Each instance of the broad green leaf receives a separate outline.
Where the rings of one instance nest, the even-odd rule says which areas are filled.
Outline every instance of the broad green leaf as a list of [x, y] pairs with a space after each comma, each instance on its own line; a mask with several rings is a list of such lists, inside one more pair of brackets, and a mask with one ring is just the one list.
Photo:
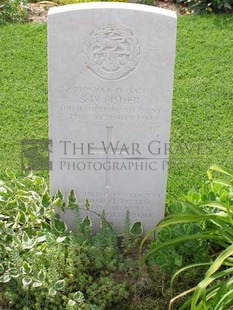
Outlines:
[[25, 261], [23, 264], [23, 272], [27, 274], [30, 274], [32, 270], [31, 266]]
[[0, 283], [6, 283], [10, 281], [11, 279], [11, 275], [9, 273], [5, 273], [1, 276], [0, 277]]
[[3, 194], [3, 193], [6, 194], [7, 193], [7, 189], [6, 188], [1, 186], [0, 189], [0, 193]]
[[4, 271], [4, 267], [1, 263], [0, 265], [0, 273], [3, 273]]
[[55, 296], [57, 294], [56, 290], [55, 290], [52, 288], [50, 288], [48, 293], [50, 294], [48, 295]]
[[58, 237], [56, 241], [58, 243], [59, 243], [63, 242], [66, 238], [66, 236], [62, 236], [64, 237]]
[[47, 208], [47, 207], [51, 205], [51, 198], [49, 194], [48, 193], [47, 191], [43, 196], [42, 199], [42, 205]]
[[27, 242], [23, 242], [22, 245], [23, 249], [31, 249], [35, 246], [37, 242], [37, 238], [35, 237], [32, 238], [27, 240]]
[[47, 209], [45, 207], [41, 206], [39, 211], [38, 214], [39, 216], [43, 216], [47, 213]]
[[73, 299], [77, 302], [79, 303], [84, 302], [84, 296], [82, 292], [78, 291], [79, 292], [75, 292], [73, 295]]
[[[32, 213], [37, 214], [40, 212], [41, 208], [38, 204], [34, 203], [33, 203], [30, 208], [30, 209], [29, 209]], [[30, 210], [31, 208], [33, 210]]]
[[54, 285], [54, 289], [56, 290], [60, 290], [64, 288], [65, 282], [64, 280], [58, 280]]
[[10, 168], [7, 168], [6, 170], [6, 174], [9, 178], [13, 180], [14, 178], [15, 180], [15, 175], [14, 174]]
[[41, 235], [43, 236], [37, 237], [37, 242], [40, 243], [46, 241], [47, 237], [46, 235]]
[[19, 277], [19, 272], [16, 268], [12, 268], [8, 270], [8, 271], [11, 276], [11, 277], [15, 278]]
[[140, 237], [143, 233], [143, 228], [141, 222], [136, 222], [130, 227], [130, 231], [129, 231], [131, 235], [133, 235], [135, 237]]
[[75, 190], [71, 190], [68, 196], [68, 205], [71, 205], [72, 207], [73, 203], [74, 205], [77, 199], [74, 191]]
[[41, 246], [40, 248], [42, 252], [43, 251], [47, 248], [47, 243], [45, 241]]
[[18, 215], [18, 220], [20, 224], [25, 225], [27, 223], [28, 219], [25, 213], [21, 210], [19, 210]]
[[61, 219], [55, 218], [54, 221], [54, 226], [57, 231], [61, 233], [64, 233], [66, 230], [67, 229], [65, 224]]
[[92, 223], [90, 217], [88, 216], [86, 216], [83, 220], [81, 224], [83, 226], [81, 227], [85, 229], [86, 227], [90, 229], [92, 227]]
[[32, 280], [30, 277], [26, 277], [22, 279], [23, 286], [25, 287], [31, 284]]
[[35, 288], [37, 287], [41, 287], [42, 286], [42, 282], [37, 281], [35, 282], [34, 282], [32, 286]]
[[30, 239], [27, 233], [26, 233], [24, 230], [22, 239], [23, 243], [26, 243], [30, 241]]
[[33, 191], [31, 191], [31, 193], [34, 199], [36, 200], [40, 200], [41, 197], [40, 196], [37, 192]]
[[40, 270], [38, 274], [38, 278], [40, 282], [43, 282], [45, 279], [45, 272], [42, 270]]
[[64, 198], [60, 190], [58, 189], [56, 193], [55, 198], [57, 198], [61, 200], [64, 200]]
[[68, 305], [71, 306], [75, 306], [76, 304], [76, 302], [75, 301], [70, 299], [68, 302]]
[[6, 249], [4, 244], [2, 243], [0, 243], [0, 257], [3, 258], [5, 257], [6, 253]]
[[17, 245], [17, 246], [21, 246], [21, 242], [20, 238], [16, 235], [15, 236], [14, 234], [12, 239], [15, 244], [14, 246]]
[[58, 198], [53, 201], [53, 205], [57, 207], [62, 207], [64, 202], [64, 201], [59, 198]]
[[51, 227], [47, 222], [43, 222], [41, 223], [42, 229], [46, 230], [50, 232], [51, 231]]
[[91, 208], [91, 205], [89, 200], [87, 198], [85, 201], [85, 207], [88, 212]]

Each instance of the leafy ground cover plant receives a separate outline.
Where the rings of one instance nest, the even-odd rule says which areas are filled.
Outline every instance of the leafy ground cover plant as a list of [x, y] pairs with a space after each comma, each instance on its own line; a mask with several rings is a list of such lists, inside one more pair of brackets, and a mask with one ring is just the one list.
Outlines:
[[218, 13], [224, 13], [222, 12], [228, 13], [232, 12], [233, 6], [232, 8], [233, 2], [232, 0], [198, 0], [178, 0], [177, 3], [182, 5], [183, 7], [187, 9], [188, 12], [196, 14], [209, 13], [213, 13], [211, 12]]
[[[177, 271], [172, 278], [171, 285], [172, 285], [176, 277], [182, 272], [191, 268], [209, 266], [201, 281], [196, 286], [171, 300], [170, 306], [178, 297], [182, 297], [188, 293], [192, 293], [192, 297], [187, 300], [179, 309], [186, 309], [197, 310], [201, 309], [214, 310], [230, 309], [228, 308], [233, 305], [233, 229], [233, 172], [216, 165], [212, 165], [208, 171], [209, 181], [205, 184], [200, 192], [190, 192], [186, 201], [182, 205], [184, 209], [181, 213], [175, 213], [168, 216], [156, 227], [152, 233], [168, 227], [175, 227], [180, 224], [184, 225], [188, 224], [192, 226], [194, 222], [199, 227], [198, 231], [193, 231], [193, 233], [180, 236], [161, 242], [156, 243], [154, 247], [151, 248], [143, 259], [144, 261], [149, 262], [154, 256], [156, 261], [156, 255], [165, 249], [169, 249], [171, 246], [176, 248], [179, 245], [184, 245], [188, 242], [208, 242], [208, 249], [211, 256], [211, 260], [206, 262], [204, 260], [196, 261], [192, 264], [184, 267]], [[225, 179], [213, 178], [213, 172], [224, 174], [227, 178]], [[141, 246], [142, 246], [149, 234], [143, 240]]]
[[27, 21], [27, 0], [1, 0], [0, 3], [0, 25], [12, 22], [23, 22]]
[[[8, 180], [0, 182], [0, 283], [4, 283], [4, 289], [1, 294], [2, 301], [16, 309], [110, 309], [114, 305], [121, 303], [129, 296], [129, 290], [125, 281], [119, 281], [118, 277], [122, 278], [122, 274], [132, 272], [136, 264], [127, 254], [135, 245], [138, 238], [142, 233], [141, 223], [130, 224], [129, 213], [127, 213], [125, 221], [125, 233], [123, 237], [119, 238], [113, 226], [106, 221], [104, 212], [100, 217], [101, 225], [101, 231], [93, 236], [91, 229], [91, 220], [89, 216], [81, 220], [79, 213], [79, 209], [74, 192], [71, 191], [66, 202], [60, 191], [54, 197], [50, 197], [46, 184], [43, 178], [31, 175], [23, 178], [16, 178], [8, 168], [7, 173]], [[67, 230], [65, 223], [56, 216], [55, 207], [70, 208], [76, 213], [77, 234]], [[86, 211], [91, 212], [89, 202], [86, 200]]]

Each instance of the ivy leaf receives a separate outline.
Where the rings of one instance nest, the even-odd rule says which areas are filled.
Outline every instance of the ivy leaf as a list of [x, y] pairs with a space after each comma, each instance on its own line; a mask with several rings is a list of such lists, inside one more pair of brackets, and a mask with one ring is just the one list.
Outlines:
[[19, 210], [18, 215], [18, 220], [20, 224], [25, 225], [27, 222], [27, 217], [25, 213], [21, 210]]
[[51, 288], [50, 288], [48, 293], [50, 294], [48, 295], [55, 296], [57, 292], [55, 291], [57, 290], [55, 290]]
[[34, 203], [34, 205], [33, 203], [31, 207], [32, 209], [31, 213], [32, 212], [36, 214], [39, 213], [39, 212], [41, 208], [42, 207], [38, 206], [38, 204]]
[[40, 282], [43, 282], [45, 279], [45, 272], [42, 270], [40, 270], [38, 274], [38, 278]]
[[62, 290], [64, 288], [65, 282], [64, 280], [58, 280], [54, 285], [55, 290]]
[[91, 207], [91, 205], [88, 199], [86, 199], [85, 202], [85, 207], [87, 211], [89, 211]]
[[6, 250], [4, 244], [0, 243], [0, 257], [3, 258], [4, 258], [6, 254]]
[[17, 269], [16, 268], [12, 268], [8, 270], [10, 275], [11, 275], [11, 277], [15, 278], [19, 277], [19, 273]]
[[76, 196], [74, 192], [74, 190], [71, 190], [68, 196], [68, 207], [73, 207], [74, 203], [75, 205], [76, 200]]
[[35, 245], [37, 241], [36, 237], [30, 239], [26, 232], [24, 232], [22, 245], [23, 249], [32, 249]]
[[47, 222], [43, 222], [41, 223], [42, 229], [49, 231], [50, 233], [51, 231], [51, 227]]
[[58, 198], [54, 200], [53, 203], [56, 207], [62, 207], [63, 205], [63, 200], [62, 200], [59, 198]]
[[59, 243], [63, 242], [66, 238], [66, 236], [62, 236], [64, 237], [58, 237], [56, 241], [58, 243]]
[[92, 225], [92, 224], [91, 220], [89, 216], [86, 216], [82, 222], [81, 224], [83, 229], [87, 228], [86, 227], [90, 229]]
[[35, 288], [37, 287], [41, 287], [42, 286], [42, 282], [37, 281], [35, 282], [34, 282], [32, 286]]
[[34, 199], [36, 200], [40, 200], [40, 196], [37, 192], [31, 191], [31, 193]]
[[47, 208], [47, 207], [51, 205], [51, 198], [49, 194], [48, 193], [47, 191], [43, 196], [42, 199], [42, 205]]
[[1, 186], [0, 189], [0, 193], [6, 194], [7, 193], [7, 189], [6, 188]]
[[82, 292], [78, 291], [79, 292], [75, 292], [73, 295], [73, 299], [77, 302], [82, 303], [80, 302], [84, 302], [84, 296]]
[[12, 171], [10, 170], [12, 169], [7, 168], [6, 170], [6, 174], [9, 178], [13, 180], [14, 179], [16, 178]]
[[23, 243], [25, 243], [29, 242], [30, 239], [27, 233], [25, 232], [23, 232], [23, 236], [22, 239]]
[[58, 189], [56, 193], [55, 197], [61, 199], [59, 200], [64, 200], [64, 198], [60, 190]]
[[3, 274], [0, 278], [0, 283], [6, 283], [10, 281], [11, 279], [11, 275], [8, 273]]
[[4, 268], [2, 264], [0, 264], [0, 273], [3, 273], [4, 272]]
[[143, 233], [143, 228], [141, 222], [135, 222], [131, 227], [129, 232], [130, 232], [131, 235], [135, 237], [140, 237]]
[[43, 251], [46, 249], [47, 245], [47, 243], [45, 242], [41, 245], [40, 250]]
[[25, 261], [23, 264], [23, 272], [27, 274], [30, 274], [32, 270], [31, 266]]
[[76, 302], [75, 301], [70, 299], [68, 302], [68, 305], [71, 306], [75, 306], [76, 304]]
[[55, 230], [56, 228], [57, 232], [64, 233], [67, 229], [66, 225], [65, 224], [61, 219], [55, 218], [54, 222]]
[[32, 280], [30, 277], [26, 277], [22, 279], [23, 286], [25, 287], [31, 284]]
[[40, 243], [46, 241], [47, 237], [48, 236], [45, 235], [41, 236], [37, 238], [37, 242]]

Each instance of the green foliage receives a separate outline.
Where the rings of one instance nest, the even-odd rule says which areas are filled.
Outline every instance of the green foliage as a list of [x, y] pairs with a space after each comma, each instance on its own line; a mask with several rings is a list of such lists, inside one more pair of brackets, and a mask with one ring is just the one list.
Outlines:
[[27, 21], [27, 0], [1, 0], [0, 3], [0, 25], [12, 22], [23, 22]]
[[[210, 258], [208, 252], [208, 245], [206, 240], [200, 240], [188, 240], [180, 245], [180, 243], [174, 244], [157, 252], [150, 260], [150, 263], [153, 264], [159, 265], [165, 273], [170, 274], [175, 272], [180, 268], [188, 265], [188, 264], [201, 262], [210, 261]], [[158, 234], [156, 240], [152, 241], [149, 252], [155, 250], [160, 245], [166, 242], [170, 242], [174, 239], [180, 238], [180, 237], [200, 234], [202, 230], [201, 226], [194, 223], [188, 224], [180, 224], [172, 226], [162, 228]]]
[[[175, 0], [176, 3], [181, 5], [184, 11], [185, 12], [193, 14], [197, 14], [210, 13], [214, 12], [215, 13], [227, 13], [232, 12], [233, 8], [233, 0]], [[143, 4], [150, 5], [154, 5], [154, 1], [152, 0], [140, 0], [139, 2]]]
[[209, 13], [213, 13], [211, 12], [217, 13], [228, 12], [232, 12], [233, 6], [233, 0], [177, 0], [177, 3], [182, 5], [189, 12], [194, 14]]
[[[79, 3], [92, 2], [96, 2], [96, 0], [54, 0], [54, 3], [57, 3], [59, 5], [63, 5], [74, 4]], [[127, 0], [107, 0], [107, 2], [127, 2]], [[100, 0], [102, 1], [104, 0]]]
[[52, 200], [48, 197], [47, 186], [43, 178], [32, 176], [25, 177], [21, 179], [17, 179], [9, 169], [6, 172], [8, 180], [4, 181], [0, 181], [0, 231], [1, 265], [0, 282], [8, 282], [13, 278], [19, 278], [23, 283], [23, 287], [31, 284], [33, 279], [27, 276], [32, 273], [32, 265], [26, 260], [27, 253], [37, 252], [41, 249], [46, 251], [46, 243], [51, 242], [57, 244], [61, 235], [66, 231], [64, 224], [59, 226], [60, 220], [55, 217]]
[[[194, 264], [185, 267], [176, 272], [172, 279], [171, 285], [177, 275], [186, 270], [191, 268], [209, 265], [209, 269], [205, 273], [203, 280], [198, 283], [193, 289], [193, 295], [178, 309], [189, 309], [193, 310], [204, 309], [208, 310], [223, 309], [229, 309], [233, 304], [232, 294], [233, 290], [233, 191], [233, 172], [217, 165], [212, 165], [207, 172], [209, 180], [202, 188], [201, 192], [190, 192], [187, 197], [187, 200], [183, 203], [184, 209], [182, 213], [175, 213], [168, 216], [158, 224], [156, 228], [151, 233], [159, 230], [164, 231], [169, 233], [171, 238], [165, 238], [156, 243], [141, 260], [145, 262], [150, 262], [152, 258], [167, 250], [172, 246], [173, 248], [181, 245], [185, 245], [189, 242], [208, 242], [209, 249], [212, 259], [209, 263], [202, 260], [194, 260]], [[189, 233], [174, 236], [174, 228], [180, 225], [188, 227]], [[213, 177], [214, 172], [219, 174], [223, 174], [227, 177], [224, 179]], [[149, 233], [143, 240], [140, 249], [149, 235]], [[180, 297], [190, 292], [188, 291], [180, 295]], [[199, 227], [197, 232], [193, 227]], [[197, 252], [199, 247], [196, 247]]]
[[[0, 282], [4, 284], [4, 289], [0, 296], [5, 303], [16, 309], [82, 309], [86, 310], [97, 309], [110, 309], [113, 305], [122, 303], [129, 295], [128, 289], [125, 281], [117, 281], [117, 274], [130, 273], [136, 262], [126, 256], [129, 250], [124, 248], [123, 238], [118, 238], [116, 230], [106, 219], [104, 211], [100, 217], [101, 231], [93, 236], [91, 219], [89, 215], [81, 220], [80, 211], [74, 191], [69, 192], [67, 203], [59, 190], [54, 197], [50, 197], [46, 184], [43, 178], [31, 175], [17, 179], [11, 171], [7, 169], [7, 177], [5, 181], [0, 181]], [[67, 230], [65, 223], [57, 216], [54, 210], [56, 207], [63, 208], [64, 212], [69, 208], [76, 212], [77, 234]], [[133, 246], [138, 239], [142, 232], [141, 223], [131, 226], [128, 213], [127, 218]], [[90, 208], [90, 203], [86, 200], [86, 212], [93, 212]], [[132, 242], [128, 240], [128, 245]]]

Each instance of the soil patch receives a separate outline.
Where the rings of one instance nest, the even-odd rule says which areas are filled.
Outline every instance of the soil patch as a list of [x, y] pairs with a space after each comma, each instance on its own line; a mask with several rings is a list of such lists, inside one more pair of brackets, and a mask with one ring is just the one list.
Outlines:
[[[48, 11], [50, 8], [54, 6], [54, 4], [47, 1], [41, 1], [43, 2], [35, 3], [29, 3], [27, 4], [28, 8], [28, 15], [29, 21], [37, 23], [45, 22], [47, 21], [47, 17]], [[183, 7], [181, 6], [171, 2], [165, 1], [155, 1], [154, 6], [175, 11], [178, 16], [186, 13]]]

